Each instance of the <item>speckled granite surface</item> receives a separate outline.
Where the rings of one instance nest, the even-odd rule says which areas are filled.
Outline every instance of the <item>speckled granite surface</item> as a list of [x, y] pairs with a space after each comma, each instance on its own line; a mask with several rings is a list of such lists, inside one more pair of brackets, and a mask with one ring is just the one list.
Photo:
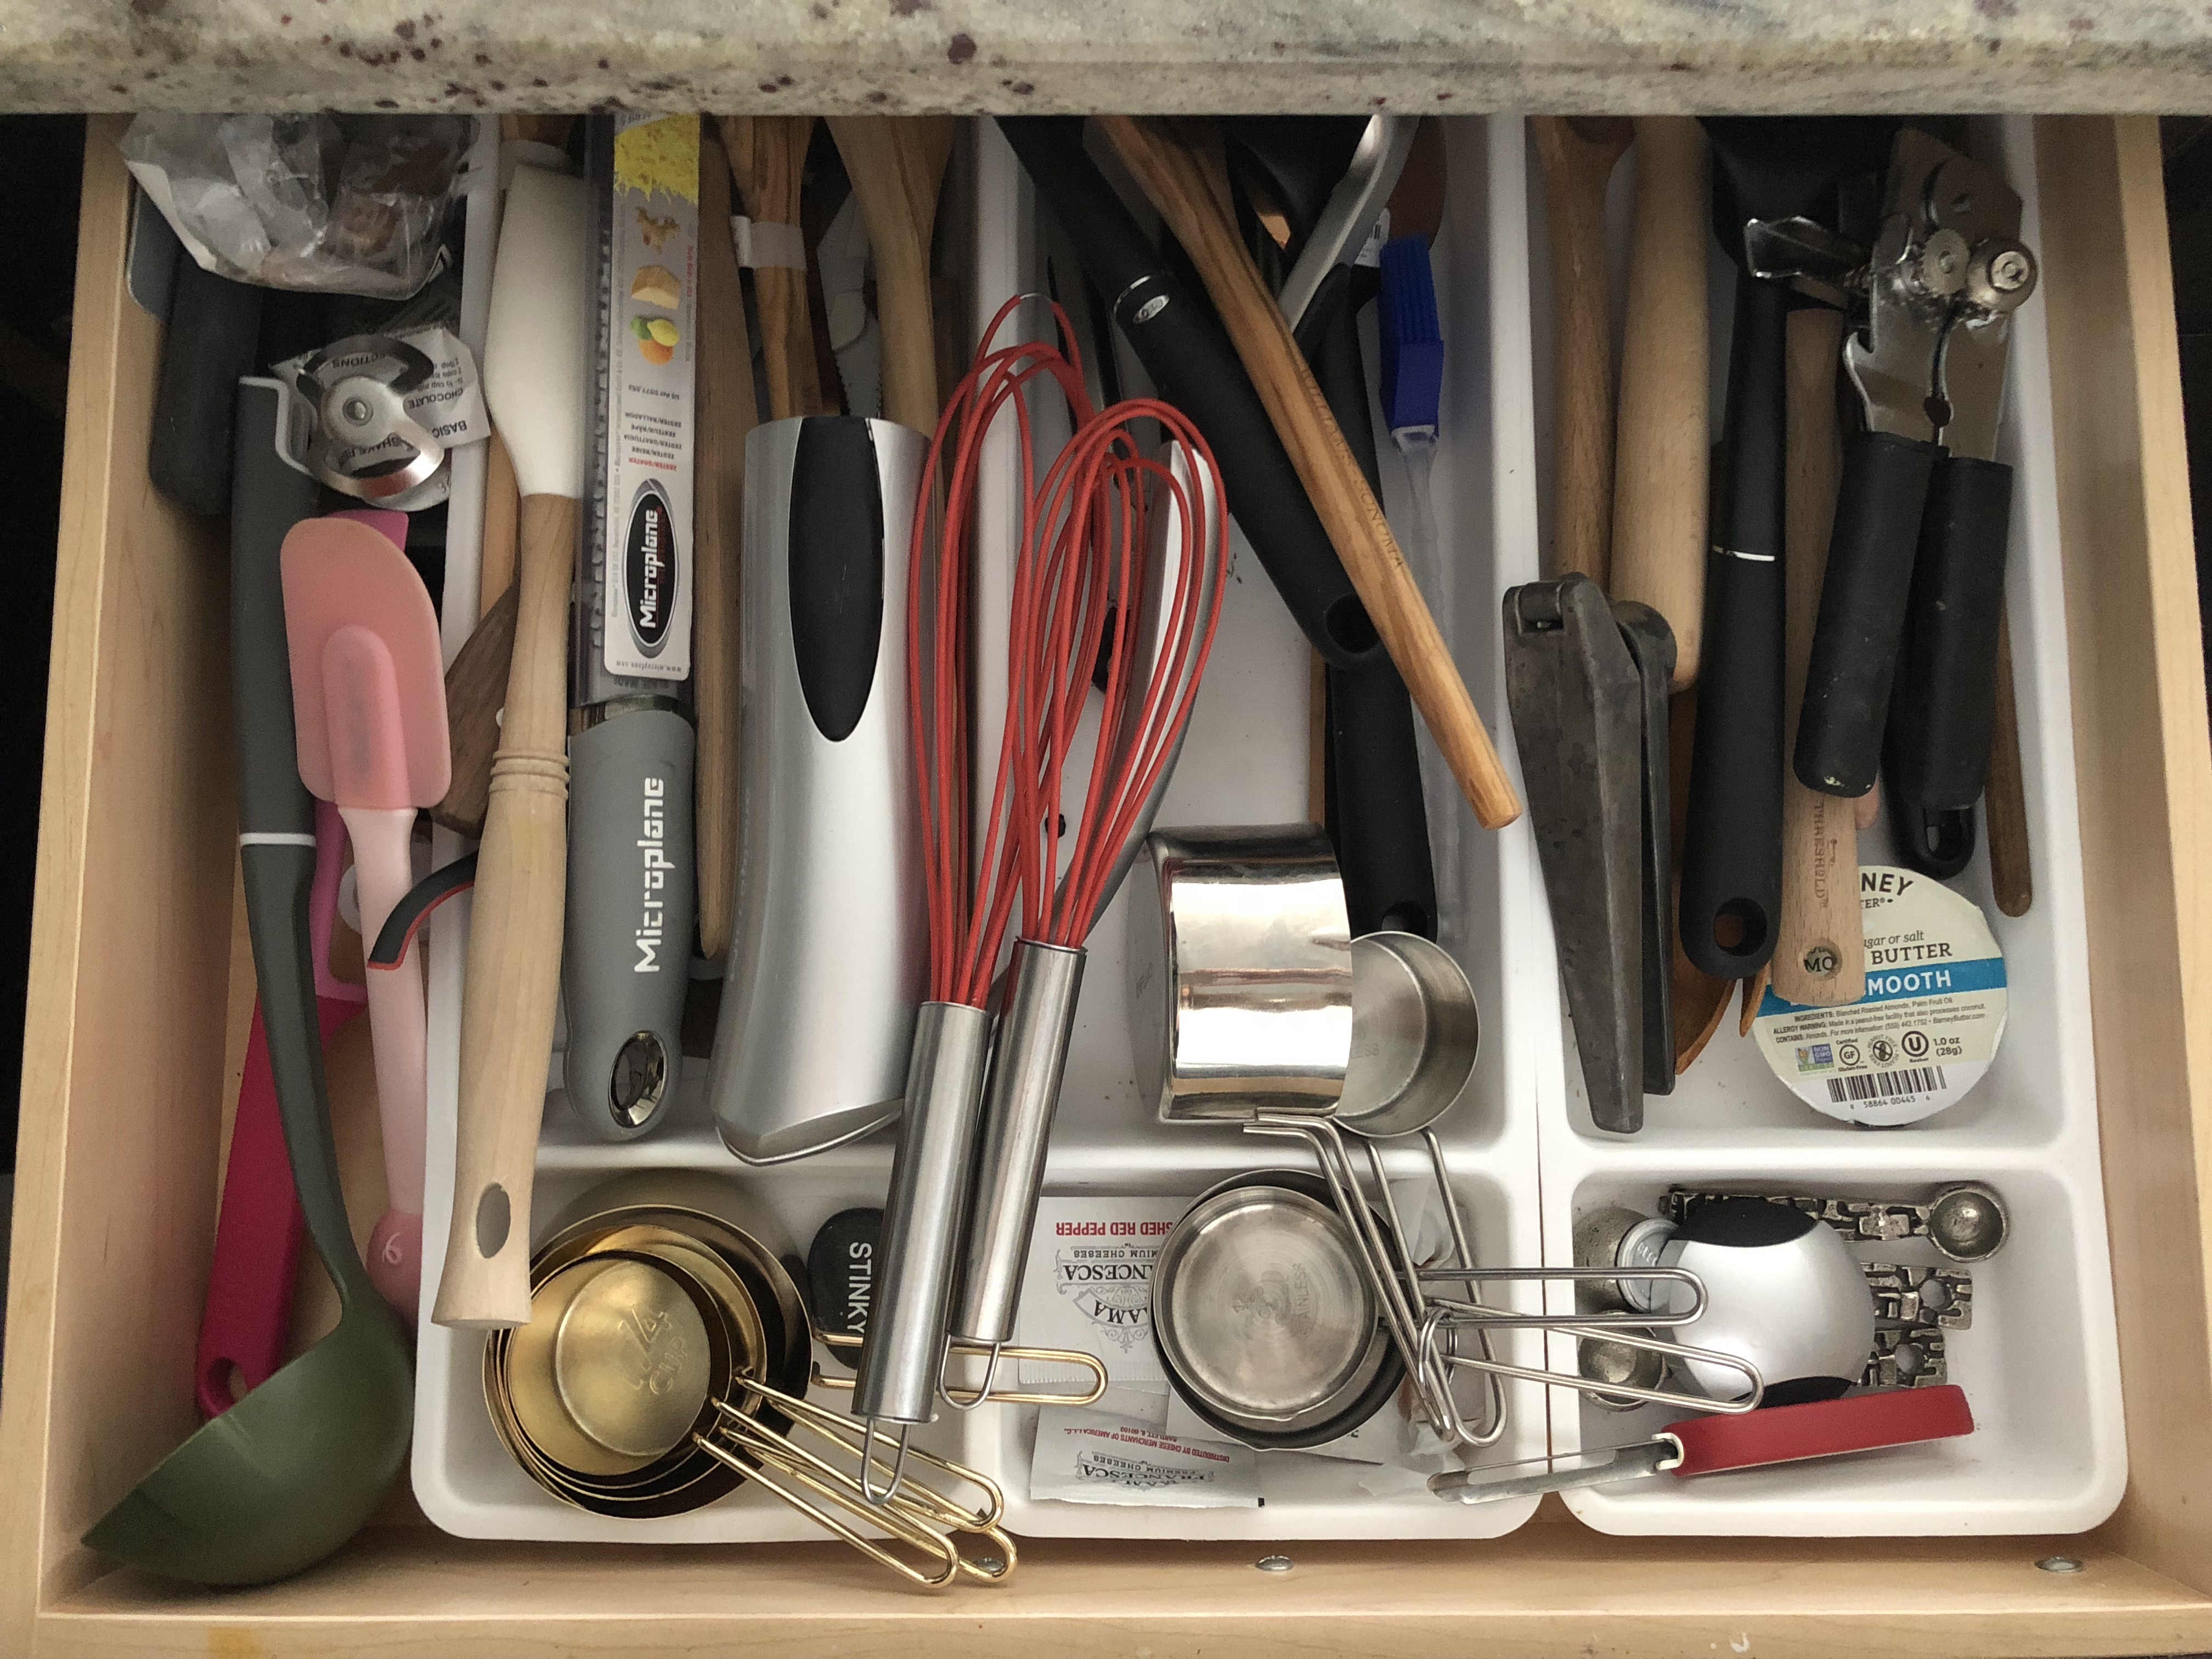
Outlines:
[[1389, 105], [1462, 111], [2212, 111], [2212, 4], [2125, 0], [0, 0], [0, 107], [26, 111], [258, 108], [575, 109], [615, 101], [631, 107], [730, 111], [1340, 110]]

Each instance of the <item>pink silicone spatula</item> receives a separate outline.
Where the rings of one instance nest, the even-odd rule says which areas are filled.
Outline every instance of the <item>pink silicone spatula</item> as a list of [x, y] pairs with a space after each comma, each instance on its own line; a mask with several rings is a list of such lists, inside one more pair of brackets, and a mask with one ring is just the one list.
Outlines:
[[[426, 589], [400, 549], [406, 518], [398, 512], [349, 512], [298, 524], [283, 544], [283, 580], [301, 775], [312, 793], [337, 805], [353, 844], [362, 937], [372, 941], [413, 883], [411, 838], [417, 810], [441, 800], [450, 784], [450, 752], [437, 621]], [[426, 1104], [426, 1017], [420, 952], [368, 974], [369, 1015], [389, 1198], [387, 1209], [372, 1233], [365, 1265], [376, 1286], [412, 1327], [419, 1298]]]

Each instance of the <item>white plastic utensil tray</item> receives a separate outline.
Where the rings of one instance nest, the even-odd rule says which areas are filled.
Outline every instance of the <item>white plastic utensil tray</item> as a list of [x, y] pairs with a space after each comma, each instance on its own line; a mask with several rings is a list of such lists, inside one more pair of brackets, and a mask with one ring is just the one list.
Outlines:
[[[1709, 1046], [1668, 1097], [1647, 1097], [1644, 1130], [1625, 1138], [1594, 1127], [1564, 1013], [1556, 1066], [1547, 1063], [1534, 1105], [1540, 1125], [1547, 1253], [1554, 1263], [1571, 1262], [1574, 1220], [1591, 1209], [1620, 1203], [1647, 1212], [1669, 1184], [1722, 1183], [1885, 1198], [1926, 1198], [1937, 1186], [1969, 1179], [1993, 1186], [2008, 1208], [2013, 1232], [1998, 1256], [1973, 1267], [1973, 1325], [1947, 1335], [1949, 1379], [1965, 1390], [1978, 1426], [1972, 1436], [1919, 1447], [1683, 1480], [1666, 1476], [1571, 1492], [1565, 1501], [1586, 1522], [1611, 1533], [1812, 1535], [2073, 1532], [2095, 1526], [2117, 1505], [2125, 1480], [2125, 1452], [2100, 1168], [2045, 321], [2039, 300], [2016, 313], [2002, 446], [2017, 474], [2008, 580], [2034, 885], [2033, 906], [2017, 920], [1997, 912], [1990, 889], [1984, 844], [1954, 886], [1983, 907], [2007, 961], [2010, 1018], [1995, 1064], [1972, 1094], [1917, 1126], [1864, 1130], [1815, 1113], [1775, 1079], [1730, 1007]], [[1556, 1454], [1626, 1443], [1686, 1413], [1654, 1407], [1620, 1414], [1562, 1394], [1552, 1413]], [[2005, 171], [2025, 203], [2024, 240], [2039, 245], [2032, 128], [2024, 119], [1974, 123], [1975, 153]], [[1722, 416], [1732, 275], [1713, 251], [1714, 436]], [[1531, 349], [1539, 388], [1537, 433], [1548, 432], [1548, 277], [1539, 273]], [[1935, 1265], [1941, 1259], [1923, 1241], [1856, 1251], [1863, 1258]], [[1862, 865], [1898, 865], [1886, 821], [1860, 836]], [[1633, 155], [1613, 180], [1615, 252], [1625, 243]], [[1540, 189], [1530, 184], [1533, 257], [1544, 258]], [[1571, 1344], [1553, 1337], [1553, 1364], [1572, 1365]], [[1518, 142], [1519, 123], [1492, 127], [1500, 145]]]
[[[2124, 1466], [2097, 1141], [2042, 324], [2034, 303], [2017, 318], [2008, 442], [2020, 467], [2010, 595], [2037, 890], [2034, 908], [2017, 921], [1990, 915], [2011, 975], [2012, 1024], [1996, 1066], [1968, 1100], [1915, 1129], [1858, 1132], [1811, 1112], [1780, 1086], [1729, 1019], [1671, 1098], [1650, 1100], [1643, 1135], [1603, 1137], [1589, 1123], [1560, 1001], [1548, 913], [1527, 823], [1490, 836], [1462, 813], [1463, 917], [1446, 921], [1481, 1005], [1484, 1048], [1468, 1091], [1439, 1127], [1483, 1266], [1568, 1265], [1573, 1216], [1596, 1204], [1650, 1205], [1670, 1182], [1718, 1181], [1902, 1197], [1968, 1177], [1990, 1182], [2009, 1206], [2014, 1232], [2001, 1256], [1976, 1268], [1975, 1324], [1949, 1341], [1951, 1375], [1970, 1395], [1977, 1434], [1938, 1446], [1683, 1482], [1667, 1478], [1569, 1494], [1574, 1512], [1606, 1532], [1803, 1534], [2075, 1530], [2095, 1524], [2118, 1501]], [[1519, 772], [1505, 717], [1498, 617], [1503, 591], [1539, 575], [1549, 356], [1541, 209], [1519, 117], [1448, 119], [1449, 205], [1434, 256], [1448, 364], [1434, 501], [1443, 545], [1459, 550], [1457, 612], [1440, 621], [1512, 773]], [[441, 909], [431, 925], [430, 1141], [413, 1484], [431, 1520], [464, 1536], [657, 1543], [821, 1538], [804, 1517], [748, 1488], [690, 1516], [623, 1522], [568, 1508], [532, 1484], [498, 1443], [481, 1395], [482, 1337], [428, 1322], [450, 1200], [466, 901]], [[1441, 1504], [1419, 1488], [1370, 1497], [1360, 1466], [1295, 1454], [1261, 1455], [1262, 1508], [1205, 1510], [1035, 1502], [1027, 1495], [1036, 1409], [997, 1406], [942, 1416], [922, 1443], [998, 1480], [1017, 1535], [1267, 1539], [1496, 1536], [1524, 1522], [1535, 1504]], [[1310, 654], [1241, 538], [1213, 659], [1160, 823], [1283, 822], [1307, 817]], [[1310, 1162], [1303, 1147], [1218, 1126], [1160, 1126], [1137, 1101], [1127, 1042], [1120, 902], [1094, 931], [1047, 1182], [1051, 1194], [1192, 1196], [1243, 1170]], [[830, 1213], [883, 1200], [892, 1151], [888, 1133], [771, 1170], [745, 1170], [722, 1148], [702, 1104], [703, 1061], [690, 1061], [669, 1125], [645, 1140], [611, 1146], [585, 1136], [561, 1097], [556, 1054], [539, 1153], [535, 1227], [598, 1179], [632, 1167], [709, 1168], [743, 1181], [779, 1212], [800, 1251]], [[1032, 190], [993, 126], [972, 134], [975, 325], [1007, 297], [1044, 287]], [[1572, 1394], [1514, 1382], [1498, 1465], [1633, 1439], [1671, 1414], [1598, 1412]], [[996, 744], [1005, 645], [988, 619], [1005, 615], [1014, 538], [1010, 441], [994, 452], [997, 511], [982, 515], [976, 727]], [[477, 458], [458, 457], [446, 609], [449, 656], [475, 617]], [[465, 329], [480, 343], [494, 218], [487, 195], [472, 202]], [[2020, 182], [2036, 240], [2027, 127], [1990, 124], [1984, 135]], [[1405, 524], [1404, 473], [1382, 438], [1385, 506]], [[1426, 1164], [1410, 1146], [1389, 1153], [1395, 1177], [1424, 1179]], [[1532, 1364], [1547, 1345], [1519, 1333], [1501, 1351]], [[1863, 838], [1865, 860], [1890, 863], [1885, 828]], [[1980, 861], [1956, 884], [1989, 907]], [[1543, 1304], [1533, 1285], [1509, 1298], [1525, 1310]], [[1555, 1339], [1551, 1364], [1571, 1370], [1571, 1348]]]

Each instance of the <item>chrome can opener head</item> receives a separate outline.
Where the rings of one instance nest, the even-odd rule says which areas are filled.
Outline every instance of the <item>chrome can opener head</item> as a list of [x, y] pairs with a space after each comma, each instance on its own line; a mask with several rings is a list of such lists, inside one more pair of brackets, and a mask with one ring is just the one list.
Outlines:
[[429, 481], [445, 461], [446, 449], [406, 409], [406, 397], [429, 381], [436, 366], [419, 348], [388, 334], [349, 336], [309, 356], [295, 375], [294, 388], [313, 408], [316, 418], [302, 465], [319, 479], [343, 494], [389, 506], [406, 505], [396, 500]]
[[1869, 428], [1943, 444], [1953, 454], [1993, 459], [2012, 313], [2033, 295], [2039, 274], [2034, 255], [2020, 240], [2021, 200], [1996, 173], [1916, 130], [1905, 129], [1896, 139], [1887, 178], [1883, 222], [1866, 267], [1866, 322], [1845, 343], [1844, 366], [1864, 403]]

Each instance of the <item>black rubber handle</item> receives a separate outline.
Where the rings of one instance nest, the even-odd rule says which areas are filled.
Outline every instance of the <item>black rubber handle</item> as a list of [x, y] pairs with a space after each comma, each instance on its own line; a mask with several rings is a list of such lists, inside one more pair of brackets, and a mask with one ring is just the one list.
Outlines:
[[2002, 463], [1951, 455], [1939, 463], [1931, 482], [1914, 569], [1899, 689], [1898, 770], [1906, 797], [1930, 808], [1969, 809], [1982, 792], [1990, 743], [2012, 488], [2012, 468]]
[[[1327, 812], [1344, 887], [1348, 919], [1353, 937], [1383, 930], [1413, 933], [1433, 941], [1437, 933], [1437, 896], [1412, 705], [1401, 677], [1388, 658], [1362, 671], [1328, 668]], [[1297, 342], [1360, 469], [1380, 499], [1379, 462], [1358, 337], [1352, 270], [1339, 265], [1323, 280], [1297, 333]]]
[[1892, 781], [1885, 783], [1885, 796], [1894, 849], [1900, 861], [1911, 869], [1938, 880], [1948, 880], [1961, 873], [1971, 861], [1977, 844], [1974, 816], [1971, 810], [1928, 808], [1912, 801]]
[[1781, 884], [1784, 615], [1784, 518], [1786, 294], [1778, 284], [1738, 276], [1719, 502], [1707, 565], [1702, 657], [1683, 856], [1679, 927], [1690, 962], [1715, 977], [1734, 980], [1752, 975], [1770, 957], [1776, 938]]
[[234, 493], [225, 491], [231, 507], [232, 648], [239, 764], [240, 828], [248, 836], [305, 836], [311, 849], [315, 827], [313, 799], [300, 777], [281, 575], [281, 548], [288, 532], [318, 511], [320, 490], [315, 480], [280, 460], [273, 443], [281, 411], [280, 395], [272, 383], [234, 383], [228, 392], [241, 442], [237, 446]]
[[233, 441], [237, 381], [257, 370], [264, 290], [209, 273], [187, 257], [180, 258], [164, 342], [149, 441], [149, 475], [155, 486], [170, 500], [194, 514], [220, 514], [231, 504]]
[[340, 1182], [322, 1057], [309, 922], [309, 898], [316, 860], [313, 799], [299, 775], [281, 577], [281, 549], [285, 535], [319, 505], [316, 483], [278, 460], [273, 447], [279, 396], [270, 385], [233, 384], [230, 405], [240, 438], [232, 490], [232, 643], [234, 714], [239, 743], [241, 862], [250, 935], [270, 1065], [295, 1183], [315, 1248], [349, 1308], [364, 1301], [382, 1306], [354, 1246]]
[[1942, 452], [1935, 444], [1882, 432], [1860, 431], [1846, 448], [1793, 758], [1795, 775], [1807, 788], [1853, 799], [1866, 793], [1879, 776], [1888, 704], [1901, 642], [1920, 529], [1932, 471]]
[[1357, 670], [1387, 658], [1382, 644], [1232, 344], [1216, 320], [1169, 270], [1083, 146], [1081, 118], [1070, 117], [999, 118], [999, 125], [1074, 246], [1089, 278], [1109, 300], [1117, 323], [1164, 399], [1188, 416], [1205, 434], [1221, 471], [1229, 507], [1301, 630], [1328, 662]]

